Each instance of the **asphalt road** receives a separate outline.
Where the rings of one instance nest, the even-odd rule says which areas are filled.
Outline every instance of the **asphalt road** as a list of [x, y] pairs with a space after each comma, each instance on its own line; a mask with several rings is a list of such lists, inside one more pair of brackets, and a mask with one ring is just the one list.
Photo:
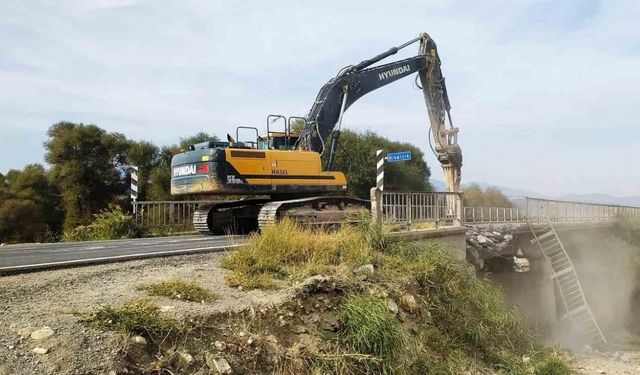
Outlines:
[[226, 250], [238, 246], [244, 242], [245, 238], [241, 236], [198, 236], [184, 236], [122, 240], [61, 243], [33, 244], [7, 245], [0, 247], [0, 274], [33, 270], [123, 261], [136, 259]]

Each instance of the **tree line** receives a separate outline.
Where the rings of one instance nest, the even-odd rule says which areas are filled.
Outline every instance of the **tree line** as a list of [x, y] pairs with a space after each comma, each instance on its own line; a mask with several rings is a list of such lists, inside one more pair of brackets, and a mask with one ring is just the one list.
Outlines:
[[140, 181], [139, 187], [141, 199], [161, 200], [170, 199], [170, 157], [188, 145], [210, 139], [217, 140], [215, 136], [201, 132], [189, 137], [179, 139], [177, 143], [160, 147], [149, 142], [132, 140], [120, 133], [108, 132], [96, 125], [66, 122], [58, 122], [47, 130], [48, 139], [45, 143], [45, 160], [50, 168], [37, 164], [26, 165], [22, 170], [11, 170], [5, 175], [0, 174], [0, 242], [46, 242], [58, 239], [63, 232], [91, 223], [95, 215], [112, 205], [128, 209], [131, 165], [138, 165], [140, 175], [147, 177]]
[[[97, 214], [114, 205], [126, 211], [130, 209], [129, 192], [131, 165], [137, 166], [139, 176], [138, 187], [140, 200], [164, 200], [194, 198], [190, 197], [175, 198], [170, 195], [171, 157], [189, 145], [209, 140], [218, 140], [217, 136], [202, 132], [180, 139], [175, 144], [159, 146], [147, 141], [132, 140], [120, 133], [107, 131], [94, 124], [60, 122], [51, 126], [47, 132], [48, 139], [45, 143], [45, 158], [48, 168], [39, 164], [30, 164], [19, 170], [9, 170], [6, 175], [0, 174], [0, 243], [27, 242], [46, 242], [58, 240], [64, 233], [92, 223]], [[370, 187], [375, 186], [375, 150], [382, 149], [389, 151], [413, 151], [413, 161], [388, 166], [386, 170], [386, 188], [400, 190], [431, 190], [428, 181], [431, 172], [423, 159], [422, 151], [410, 144], [391, 141], [372, 132], [359, 133], [351, 131], [343, 131], [335, 162], [335, 169], [346, 173], [348, 181], [348, 194], [368, 199]]]

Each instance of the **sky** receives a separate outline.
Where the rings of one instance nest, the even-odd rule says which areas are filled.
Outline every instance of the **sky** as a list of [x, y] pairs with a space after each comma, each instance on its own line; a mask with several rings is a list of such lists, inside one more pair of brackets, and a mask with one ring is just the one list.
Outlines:
[[[0, 173], [35, 162], [43, 163], [47, 128], [60, 120], [96, 124], [110, 131], [160, 144], [174, 143], [178, 138], [204, 131], [223, 137], [240, 125], [264, 128], [267, 114], [306, 115], [320, 87], [344, 66], [357, 63], [426, 32], [437, 42], [452, 106], [453, 123], [460, 128], [459, 142], [464, 153], [463, 182], [478, 181], [530, 190], [549, 195], [602, 192], [617, 195], [640, 195], [640, 126], [640, 26], [640, 2], [634, 0], [582, 1], [313, 1], [149, 1], [127, 0], [43, 1], [3, 0], [0, 4]], [[412, 143], [428, 151], [428, 119], [422, 95], [411, 78], [398, 81], [360, 99], [345, 114], [343, 128], [372, 131], [394, 140]], [[433, 154], [424, 152], [435, 178], [443, 175]], [[418, 52], [415, 44], [385, 62], [412, 56]]]

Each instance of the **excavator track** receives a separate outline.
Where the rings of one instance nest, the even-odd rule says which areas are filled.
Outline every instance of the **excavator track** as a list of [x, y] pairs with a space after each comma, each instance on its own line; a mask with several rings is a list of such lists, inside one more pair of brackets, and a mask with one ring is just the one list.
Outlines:
[[238, 231], [250, 231], [254, 226], [257, 230], [257, 224], [255, 221], [255, 215], [263, 203], [269, 202], [268, 198], [257, 198], [232, 201], [227, 201], [215, 203], [210, 203], [199, 206], [193, 215], [192, 222], [195, 230], [202, 234], [209, 235], [220, 235]]
[[266, 199], [251, 199], [204, 204], [195, 211], [193, 217], [193, 226], [199, 233], [207, 235], [219, 235], [231, 233], [241, 234], [265, 228], [267, 226], [276, 222], [284, 217], [289, 217], [293, 220], [304, 225], [336, 225], [347, 221], [358, 213], [368, 211], [370, 205], [370, 201], [347, 197], [339, 197], [328, 196], [324, 197], [312, 197], [280, 201], [270, 201]]
[[324, 197], [313, 197], [281, 201], [274, 201], [266, 203], [262, 206], [258, 215], [258, 225], [261, 230], [283, 218], [288, 217], [297, 222], [307, 225], [319, 226], [326, 225], [335, 225], [349, 221], [349, 216], [354, 216], [361, 212], [368, 212], [370, 205], [369, 201], [350, 197], [332, 196], [326, 196]]

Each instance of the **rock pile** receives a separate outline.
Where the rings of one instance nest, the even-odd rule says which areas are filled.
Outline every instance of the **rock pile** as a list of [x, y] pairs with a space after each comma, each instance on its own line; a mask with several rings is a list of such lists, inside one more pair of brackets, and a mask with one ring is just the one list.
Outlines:
[[479, 226], [468, 226], [466, 234], [467, 252], [467, 260], [473, 264], [478, 271], [493, 271], [509, 269], [518, 272], [527, 272], [529, 269], [529, 264], [527, 258], [518, 258], [523, 255], [515, 249], [515, 237], [513, 228], [509, 227]]
[[482, 249], [490, 253], [499, 254], [505, 253], [508, 248], [512, 245], [512, 240], [514, 239], [513, 230], [510, 228], [501, 228], [499, 231], [491, 227], [485, 228], [477, 226], [472, 226], [467, 228], [466, 238], [467, 244], [477, 249]]

